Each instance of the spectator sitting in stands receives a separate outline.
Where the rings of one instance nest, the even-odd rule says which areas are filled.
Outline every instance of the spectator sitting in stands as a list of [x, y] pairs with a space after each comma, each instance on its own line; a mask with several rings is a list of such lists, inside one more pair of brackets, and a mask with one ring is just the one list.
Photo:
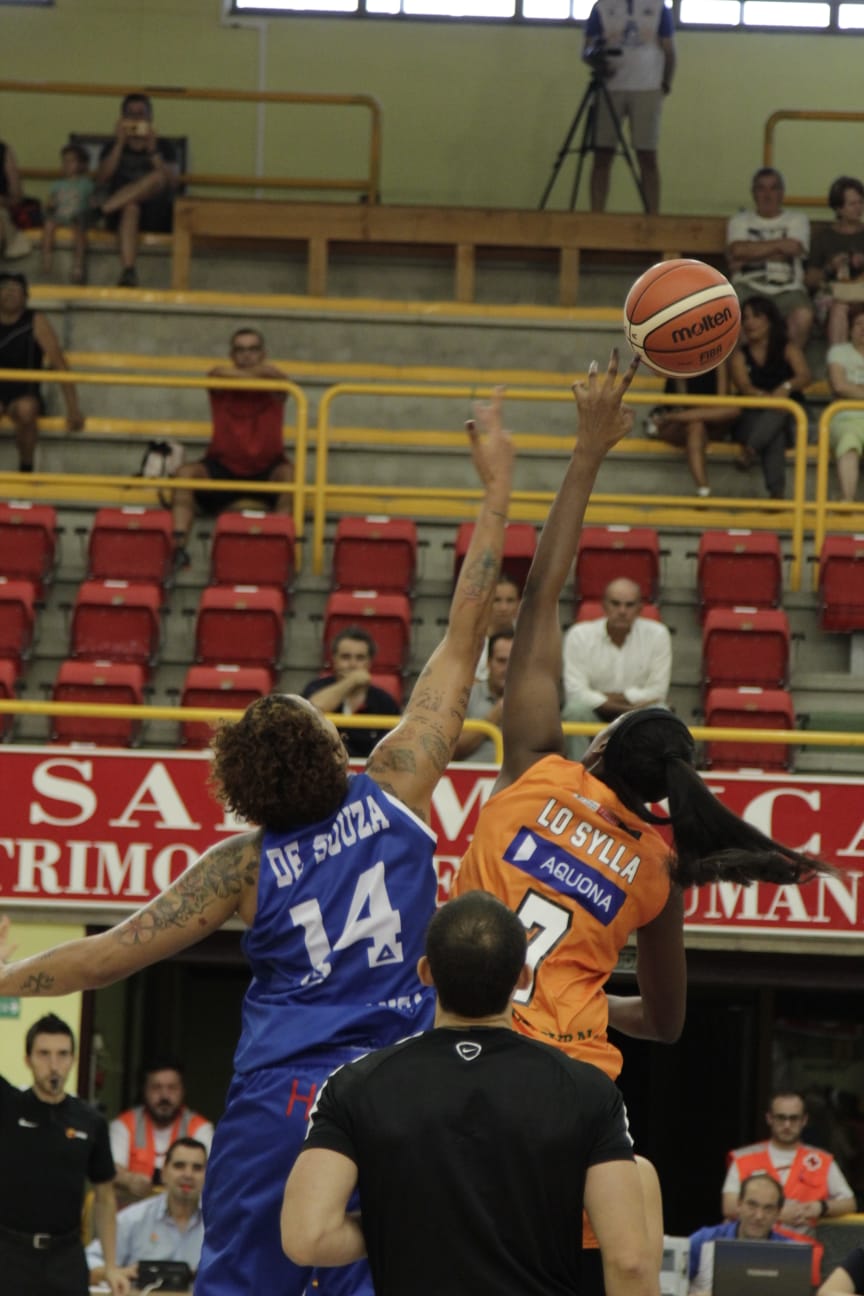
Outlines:
[[95, 187], [88, 172], [89, 160], [86, 149], [79, 145], [67, 145], [61, 151], [63, 177], [52, 185], [45, 205], [46, 213], [42, 236], [42, 269], [47, 274], [51, 272], [55, 237], [58, 226], [69, 226], [73, 234], [73, 266], [70, 277], [72, 283], [85, 283], [88, 219], [91, 214], [90, 202]]
[[0, 140], [0, 257], [11, 260], [28, 255], [31, 250], [31, 244], [24, 232], [17, 227], [12, 216], [12, 209], [20, 202], [22, 193], [16, 156], [11, 146]]
[[484, 647], [475, 672], [475, 682], [483, 683], [488, 679], [489, 663], [489, 649], [491, 638], [502, 631], [513, 629], [521, 600], [521, 593], [518, 582], [503, 573], [496, 584], [490, 620]]
[[[642, 601], [639, 585], [629, 579], [620, 578], [608, 583], [603, 596], [604, 618], [574, 624], [567, 630], [563, 643], [564, 706], [561, 719], [576, 722], [611, 721], [628, 712], [648, 706], [664, 706], [669, 691], [671, 671], [671, 639], [668, 629], [660, 623], [640, 616]], [[566, 740], [569, 759], [578, 760], [584, 754], [590, 740], [584, 735], [568, 735]]]
[[[864, 185], [855, 177], [841, 176], [832, 183], [827, 197], [836, 218], [832, 224], [817, 228], [814, 233], [805, 279], [808, 286], [815, 296], [817, 314], [824, 313], [826, 317], [826, 332], [829, 346], [846, 342], [849, 336], [850, 318], [850, 303], [832, 296], [832, 285], [864, 280]], [[860, 293], [864, 300], [864, 284]]]
[[834, 1217], [854, 1211], [856, 1207], [855, 1197], [833, 1156], [825, 1150], [802, 1142], [801, 1135], [806, 1119], [805, 1101], [800, 1093], [781, 1091], [773, 1095], [765, 1118], [771, 1132], [769, 1140], [733, 1150], [722, 1192], [722, 1212], [727, 1219], [736, 1218], [740, 1184], [756, 1170], [764, 1170], [776, 1177], [783, 1187], [785, 1199], [780, 1216], [782, 1222], [803, 1232], [812, 1233], [815, 1222], [827, 1216]]
[[[707, 406], [702, 408], [677, 405], [653, 410], [649, 435], [655, 435], [671, 444], [685, 447], [688, 466], [696, 486], [696, 492], [699, 497], [708, 497], [711, 493], [707, 478], [705, 458], [706, 448], [710, 439], [726, 439], [732, 423], [740, 416], [741, 410], [734, 407]], [[687, 378], [667, 379], [664, 389], [665, 393], [698, 396], [725, 396], [729, 394], [730, 386], [727, 365], [723, 364], [707, 373]]]
[[785, 185], [782, 176], [775, 168], [762, 167], [753, 176], [752, 188], [755, 210], [738, 212], [728, 221], [726, 255], [733, 285], [742, 304], [755, 295], [762, 297], [770, 296], [787, 322], [790, 340], [802, 348], [806, 345], [813, 322], [812, 304], [804, 282], [804, 259], [808, 254], [810, 235], [809, 221], [803, 213], [785, 211], [782, 206]]
[[[833, 397], [839, 399], [864, 400], [864, 302], [853, 304], [848, 316], [851, 336], [849, 341], [832, 345], [828, 352], [828, 374]], [[830, 440], [836, 463], [841, 500], [853, 503], [856, 498], [861, 454], [864, 449], [864, 410], [846, 410], [833, 415], [830, 427]]]
[[[0, 272], [0, 368], [40, 371], [44, 361], [50, 369], [68, 370], [68, 365], [53, 328], [45, 316], [28, 308], [28, 282], [23, 274]], [[38, 433], [38, 417], [44, 411], [38, 381], [2, 381], [0, 385], [0, 415], [7, 414], [13, 425], [18, 451], [20, 472], [32, 472]], [[73, 384], [61, 384], [61, 392], [65, 403], [67, 431], [73, 432], [83, 430], [85, 422], [78, 403], [77, 391]]]
[[186, 1107], [182, 1065], [174, 1058], [154, 1059], [144, 1066], [142, 1073], [142, 1103], [119, 1114], [110, 1124], [111, 1148], [117, 1170], [115, 1185], [120, 1206], [132, 1201], [149, 1197], [161, 1183], [161, 1171], [169, 1148], [179, 1137], [193, 1137], [203, 1144], [208, 1154], [213, 1135], [213, 1126], [205, 1117]]
[[849, 1294], [864, 1293], [864, 1247], [857, 1246], [845, 1257], [841, 1265], [836, 1267], [819, 1289], [816, 1296], [829, 1296], [833, 1293], [844, 1293]]
[[[212, 437], [202, 460], [182, 465], [177, 472], [178, 477], [243, 483], [278, 482], [289, 483], [294, 480], [293, 464], [285, 453], [283, 427], [285, 392], [269, 390], [212, 389], [209, 393], [212, 416]], [[231, 363], [216, 365], [207, 375], [214, 378], [287, 380], [287, 374], [267, 361], [264, 338], [257, 329], [243, 327], [234, 332], [230, 342]], [[187, 547], [197, 505], [204, 512], [213, 516], [238, 499], [248, 497], [252, 492], [244, 488], [235, 493], [180, 490], [174, 492], [172, 510], [176, 543], [175, 563], [179, 567], [189, 566]], [[292, 514], [293, 496], [289, 493], [265, 497], [268, 504], [273, 500], [274, 512]]]
[[[304, 689], [302, 696], [325, 714], [401, 715], [400, 709], [392, 695], [371, 683], [371, 669], [376, 650], [374, 639], [363, 629], [351, 625], [335, 636], [331, 648], [333, 674], [311, 680]], [[348, 728], [339, 731], [349, 756], [353, 758], [366, 759], [385, 732], [368, 728]]]
[[[787, 326], [774, 299], [769, 297], [750, 297], [742, 308], [741, 338], [729, 362], [732, 381], [736, 390], [743, 396], [776, 396], [804, 405], [803, 391], [810, 384], [811, 376], [803, 350], [787, 338]], [[783, 410], [766, 409], [746, 409], [733, 428], [734, 439], [742, 445], [736, 467], [746, 471], [760, 459], [768, 497], [782, 499], [785, 495], [786, 447], [793, 443], [794, 427], [791, 416]]]
[[108, 221], [109, 228], [118, 232], [121, 264], [120, 287], [136, 287], [138, 283], [136, 264], [140, 232], [171, 232], [173, 216], [173, 194], [179, 182], [174, 146], [168, 140], [157, 136], [153, 124], [152, 105], [148, 95], [130, 92], [122, 101], [120, 117], [116, 124], [114, 141], [103, 146], [96, 175], [97, 185], [107, 186], [107, 195], [99, 204]]
[[[714, 1259], [714, 1242], [719, 1239], [768, 1240], [812, 1243], [811, 1239], [777, 1227], [784, 1199], [783, 1188], [767, 1171], [756, 1171], [742, 1182], [738, 1196], [737, 1218], [714, 1226], [704, 1227], [691, 1235], [689, 1263], [690, 1295], [711, 1293], [713, 1285]], [[822, 1258], [820, 1246], [817, 1259]]]
[[[131, 1280], [137, 1278], [139, 1262], [149, 1260], [184, 1261], [193, 1273], [197, 1270], [204, 1238], [204, 1225], [200, 1207], [208, 1150], [199, 1140], [184, 1136], [175, 1140], [166, 1151], [162, 1173], [163, 1193], [135, 1203], [117, 1214], [116, 1263]], [[97, 1238], [86, 1247], [91, 1286], [104, 1280], [105, 1272], [101, 1242]]]
[[[493, 633], [488, 639], [487, 662], [488, 666], [486, 682], [476, 682], [472, 688], [466, 713], [466, 719], [481, 719], [500, 727], [502, 718], [504, 686], [514, 632], [512, 626]], [[463, 729], [455, 749], [453, 759], [497, 764], [495, 746], [491, 738], [482, 732]]]

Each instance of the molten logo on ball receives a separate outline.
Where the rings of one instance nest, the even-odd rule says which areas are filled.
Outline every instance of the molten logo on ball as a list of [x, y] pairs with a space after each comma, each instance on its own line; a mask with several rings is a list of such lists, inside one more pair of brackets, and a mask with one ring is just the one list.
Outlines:
[[720, 272], [700, 261], [689, 259], [675, 259], [654, 265], [633, 284], [624, 306], [625, 332], [631, 348], [654, 369], [667, 376], [693, 376], [707, 372], [722, 362], [735, 347], [740, 327], [740, 307], [734, 289]]
[[733, 317], [731, 310], [727, 307], [722, 311], [711, 314], [706, 314], [696, 323], [673, 330], [672, 339], [676, 344], [689, 340], [693, 337], [697, 337], [730, 321]]

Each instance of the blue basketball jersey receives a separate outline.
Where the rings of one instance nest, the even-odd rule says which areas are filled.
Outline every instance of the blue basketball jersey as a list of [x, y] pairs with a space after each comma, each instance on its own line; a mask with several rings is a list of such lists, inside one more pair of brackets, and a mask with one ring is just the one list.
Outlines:
[[433, 992], [420, 985], [415, 966], [423, 951], [425, 930], [436, 904], [436, 879], [433, 862], [434, 832], [365, 773], [352, 776], [341, 808], [327, 820], [287, 833], [265, 833], [262, 841], [256, 916], [242, 943], [254, 977], [244, 1001], [241, 1037], [235, 1057], [235, 1069], [242, 1073], [324, 1049], [330, 1052], [376, 1049], [432, 1025]]

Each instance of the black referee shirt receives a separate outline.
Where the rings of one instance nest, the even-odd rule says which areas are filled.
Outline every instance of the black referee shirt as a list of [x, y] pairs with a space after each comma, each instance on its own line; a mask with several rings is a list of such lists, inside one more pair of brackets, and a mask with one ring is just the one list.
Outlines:
[[107, 1124], [101, 1115], [77, 1097], [66, 1095], [58, 1105], [39, 1100], [32, 1089], [21, 1091], [0, 1076], [0, 1225], [24, 1233], [64, 1234], [79, 1228], [86, 1181], [96, 1184], [112, 1180], [115, 1175]]
[[329, 1148], [357, 1163], [363, 1226], [377, 1296], [569, 1296], [579, 1292], [583, 1192], [586, 1169], [602, 1162], [634, 1159], [622, 1101], [616, 1088], [601, 1071], [504, 1028], [437, 1029], [342, 1067], [326, 1082], [313, 1112], [305, 1146]]

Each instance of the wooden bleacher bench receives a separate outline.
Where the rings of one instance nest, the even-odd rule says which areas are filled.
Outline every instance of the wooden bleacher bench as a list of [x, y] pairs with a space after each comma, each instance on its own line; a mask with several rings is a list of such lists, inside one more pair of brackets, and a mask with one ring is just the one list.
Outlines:
[[299, 243], [307, 245], [307, 288], [310, 296], [326, 296], [330, 248], [335, 244], [381, 249], [432, 247], [449, 248], [455, 260], [455, 301], [468, 304], [475, 300], [476, 249], [502, 248], [557, 252], [559, 257], [559, 300], [562, 307], [576, 304], [582, 251], [641, 252], [658, 259], [684, 255], [723, 256], [727, 221], [722, 217], [605, 214], [450, 207], [390, 206], [338, 203], [293, 203], [288, 201], [182, 198], [175, 203], [172, 270], [172, 286], [176, 291], [188, 289], [191, 254], [195, 243]]

